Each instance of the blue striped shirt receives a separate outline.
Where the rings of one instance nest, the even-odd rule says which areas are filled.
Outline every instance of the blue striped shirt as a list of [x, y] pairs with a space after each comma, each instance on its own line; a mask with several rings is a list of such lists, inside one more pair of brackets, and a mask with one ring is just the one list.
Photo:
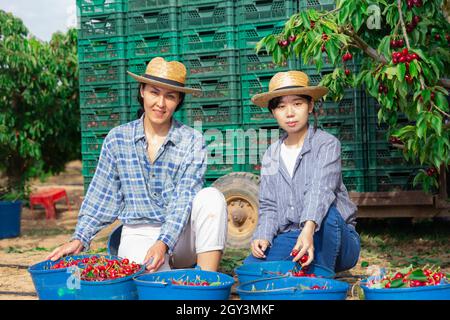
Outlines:
[[147, 143], [144, 131], [143, 118], [136, 120], [112, 129], [105, 138], [96, 170], [80, 209], [78, 221], [75, 232], [72, 238], [81, 240], [86, 250], [94, 237], [102, 228], [118, 219], [125, 224], [143, 224], [147, 223], [162, 227], [158, 240], [164, 241], [171, 253], [191, 213], [193, 199], [203, 186], [206, 167], [206, 145], [201, 133], [173, 119], [171, 127], [165, 141], [158, 151], [153, 164], [149, 160], [147, 152]]
[[268, 148], [262, 160], [261, 177], [259, 196], [259, 217], [257, 229], [253, 235], [253, 239], [265, 239], [272, 243], [273, 238], [280, 233], [301, 229], [307, 220], [313, 220], [316, 224], [316, 232], [320, 229], [321, 224], [331, 205], [335, 204], [345, 221], [354, 228], [356, 224], [356, 207], [350, 199], [346, 188], [343, 182], [341, 169], [340, 144], [339, 140], [332, 135], [319, 129], [315, 132], [310, 125], [303, 146], [296, 160], [293, 176], [291, 177], [280, 155], [281, 145], [288, 134], [285, 134]]

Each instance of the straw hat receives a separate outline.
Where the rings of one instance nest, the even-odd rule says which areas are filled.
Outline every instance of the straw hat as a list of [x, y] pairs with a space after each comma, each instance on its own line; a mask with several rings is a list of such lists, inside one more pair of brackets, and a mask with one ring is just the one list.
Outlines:
[[186, 93], [202, 92], [201, 90], [192, 88], [185, 87], [186, 75], [186, 70], [185, 65], [177, 61], [172, 61], [170, 62], [161, 57], [155, 57], [148, 64], [144, 75], [139, 76], [129, 71], [126, 72], [139, 82], [151, 84], [160, 87]]
[[270, 91], [254, 95], [251, 100], [256, 105], [262, 107], [267, 107], [270, 100], [276, 97], [291, 95], [306, 95], [310, 96], [315, 100], [317, 100], [329, 92], [327, 88], [322, 86], [309, 86], [309, 78], [304, 72], [298, 71], [289, 71], [287, 72], [278, 72], [272, 77], [269, 83], [269, 90]]

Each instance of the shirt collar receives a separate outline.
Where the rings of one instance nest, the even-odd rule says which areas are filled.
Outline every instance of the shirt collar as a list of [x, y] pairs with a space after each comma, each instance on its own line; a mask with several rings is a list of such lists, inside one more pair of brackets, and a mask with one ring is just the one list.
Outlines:
[[[300, 154], [303, 155], [311, 150], [312, 140], [313, 137], [315, 133], [314, 128], [313, 126], [309, 125], [308, 126], [307, 135], [306, 135], [303, 146], [301, 150]], [[281, 145], [287, 137], [288, 136], [286, 132], [280, 137], [277, 149], [281, 148]]]
[[[169, 141], [176, 145], [177, 144], [181, 141], [182, 137], [179, 128], [183, 125], [172, 117], [172, 123], [168, 134], [166, 139], [164, 143], [164, 145]], [[145, 139], [144, 122], [144, 118], [145, 114], [143, 114], [139, 120], [137, 122], [135, 128], [134, 141], [136, 142], [140, 140], [141, 139]]]

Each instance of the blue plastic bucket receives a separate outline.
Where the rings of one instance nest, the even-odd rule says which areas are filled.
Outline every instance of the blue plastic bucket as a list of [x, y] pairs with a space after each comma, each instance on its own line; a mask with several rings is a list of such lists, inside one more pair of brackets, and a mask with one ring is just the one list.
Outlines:
[[[260, 279], [278, 277], [282, 275], [286, 275], [289, 271], [293, 270], [296, 264], [295, 262], [282, 260], [283, 261], [276, 261], [260, 262], [245, 264], [234, 269], [240, 283], [243, 283]], [[334, 278], [335, 274], [332, 270], [317, 264], [311, 264], [308, 269], [308, 273], [314, 273], [318, 277], [330, 278]]]
[[[42, 300], [74, 300], [76, 296], [76, 289], [69, 289], [68, 281], [72, 274], [68, 268], [60, 269], [49, 269], [61, 260], [53, 261], [47, 260], [33, 265], [28, 268], [28, 272], [30, 273], [38, 297]], [[84, 255], [71, 256], [75, 260], [81, 259], [90, 256]]]
[[21, 219], [22, 201], [0, 201], [0, 239], [18, 237], [20, 234], [20, 225]]
[[363, 289], [365, 298], [367, 300], [450, 300], [450, 284], [443, 284], [432, 286], [427, 286], [407, 288], [390, 288], [380, 289], [370, 288], [365, 285], [365, 282], [361, 282], [361, 288]]
[[[326, 278], [295, 277], [287, 276], [263, 279], [244, 283], [237, 287], [237, 292], [242, 300], [345, 300], [347, 296], [347, 291], [350, 285], [344, 282]], [[327, 290], [309, 290], [301, 287], [311, 287], [315, 285], [321, 286], [327, 286]]]
[[[234, 283], [234, 279], [227, 275], [219, 272], [205, 271], [194, 269], [176, 269], [178, 270], [164, 271], [147, 274], [143, 274], [134, 278], [140, 300], [227, 300], [230, 294], [231, 288]], [[187, 281], [194, 281], [198, 277], [209, 282], [221, 282], [222, 284], [215, 286], [198, 286], [176, 285], [171, 283], [172, 279]]]
[[[39, 299], [46, 300], [137, 300], [138, 296], [136, 287], [133, 281], [133, 277], [144, 272], [145, 268], [144, 266], [135, 274], [122, 278], [104, 281], [94, 281], [76, 280], [75, 275], [72, 278], [72, 272], [68, 268], [52, 270], [49, 268], [60, 261], [44, 261], [34, 265], [28, 269], [31, 275]], [[92, 255], [80, 255], [70, 257], [75, 260], [94, 256]], [[117, 259], [117, 256], [104, 256], [108, 259]]]

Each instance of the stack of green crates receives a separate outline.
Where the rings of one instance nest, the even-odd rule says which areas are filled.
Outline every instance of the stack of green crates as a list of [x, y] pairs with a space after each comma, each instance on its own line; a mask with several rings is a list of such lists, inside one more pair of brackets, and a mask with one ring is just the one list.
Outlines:
[[[126, 74], [127, 70], [139, 75], [144, 74], [148, 63], [153, 57], [161, 56], [170, 61], [178, 60], [184, 63], [188, 70], [187, 86], [202, 89], [201, 93], [187, 94], [183, 107], [175, 115], [176, 119], [203, 132], [208, 145], [208, 157], [207, 182], [232, 172], [243, 171], [259, 174], [262, 157], [268, 146], [283, 134], [268, 109], [255, 106], [250, 100], [253, 95], [267, 90], [270, 79], [277, 72], [298, 69], [308, 74], [311, 85], [317, 85], [324, 76], [334, 70], [326, 54], [323, 55], [324, 68], [318, 73], [313, 63], [305, 64], [299, 59], [293, 58], [280, 65], [276, 65], [269, 54], [263, 50], [255, 52], [256, 43], [268, 34], [279, 34], [291, 14], [311, 8], [329, 10], [335, 7], [335, 0], [302, 0], [294, 1], [272, 0], [77, 0], [80, 24], [78, 48], [80, 67], [80, 97], [83, 169], [86, 190], [95, 172], [104, 138], [113, 127], [136, 119], [140, 106], [137, 100], [138, 83]], [[343, 181], [350, 192], [408, 190], [412, 188], [412, 180], [419, 167], [405, 164], [400, 151], [390, 145], [386, 136], [386, 129], [377, 123], [377, 104], [360, 90], [346, 90], [342, 100], [335, 102], [329, 99], [322, 103], [316, 102], [319, 127], [337, 137], [341, 142]], [[355, 74], [358, 70], [357, 62], [346, 66]]]
[[[179, 60], [179, 48], [178, 21], [179, 9], [177, 4], [177, 0], [128, 0], [128, 13], [126, 21], [127, 29], [127, 48], [128, 70], [138, 75], [144, 74], [148, 62], [155, 57], [161, 56], [170, 61]], [[141, 108], [137, 100], [137, 96], [139, 84], [132, 78], [128, 76], [128, 84], [130, 92], [130, 111], [132, 116], [130, 120], [136, 119], [138, 110]]]
[[127, 65], [126, 46], [126, 32], [125, 19], [128, 8], [128, 0], [77, 0], [80, 25], [78, 45], [78, 51], [80, 78], [80, 99], [83, 171], [85, 190], [86, 190], [95, 172], [103, 141], [110, 129], [128, 121], [129, 117], [128, 104], [129, 100], [126, 76]]
[[179, 0], [180, 10], [179, 18], [180, 50], [180, 61], [184, 63], [188, 70], [187, 86], [201, 90], [201, 93], [187, 94], [182, 108], [176, 116], [177, 119], [190, 126], [203, 131], [208, 145], [208, 163], [206, 179], [214, 179], [234, 171], [242, 171], [242, 166], [231, 160], [237, 151], [226, 147], [227, 143], [224, 139], [227, 131], [233, 132], [241, 123], [240, 89], [239, 84], [239, 56], [236, 46], [235, 11], [235, 0], [205, 0], [191, 1]]
[[[414, 164], [405, 161], [401, 149], [394, 146], [389, 142], [388, 129], [387, 125], [384, 123], [379, 124], [377, 115], [380, 107], [376, 99], [367, 96], [364, 104], [367, 110], [367, 133], [368, 165], [366, 177], [367, 179], [367, 186], [366, 191], [380, 192], [395, 191], [404, 191], [416, 189], [420, 189], [420, 186], [413, 187], [413, 181], [415, 176], [422, 167], [418, 164]], [[398, 123], [408, 124], [407, 117], [403, 115], [398, 118]]]

